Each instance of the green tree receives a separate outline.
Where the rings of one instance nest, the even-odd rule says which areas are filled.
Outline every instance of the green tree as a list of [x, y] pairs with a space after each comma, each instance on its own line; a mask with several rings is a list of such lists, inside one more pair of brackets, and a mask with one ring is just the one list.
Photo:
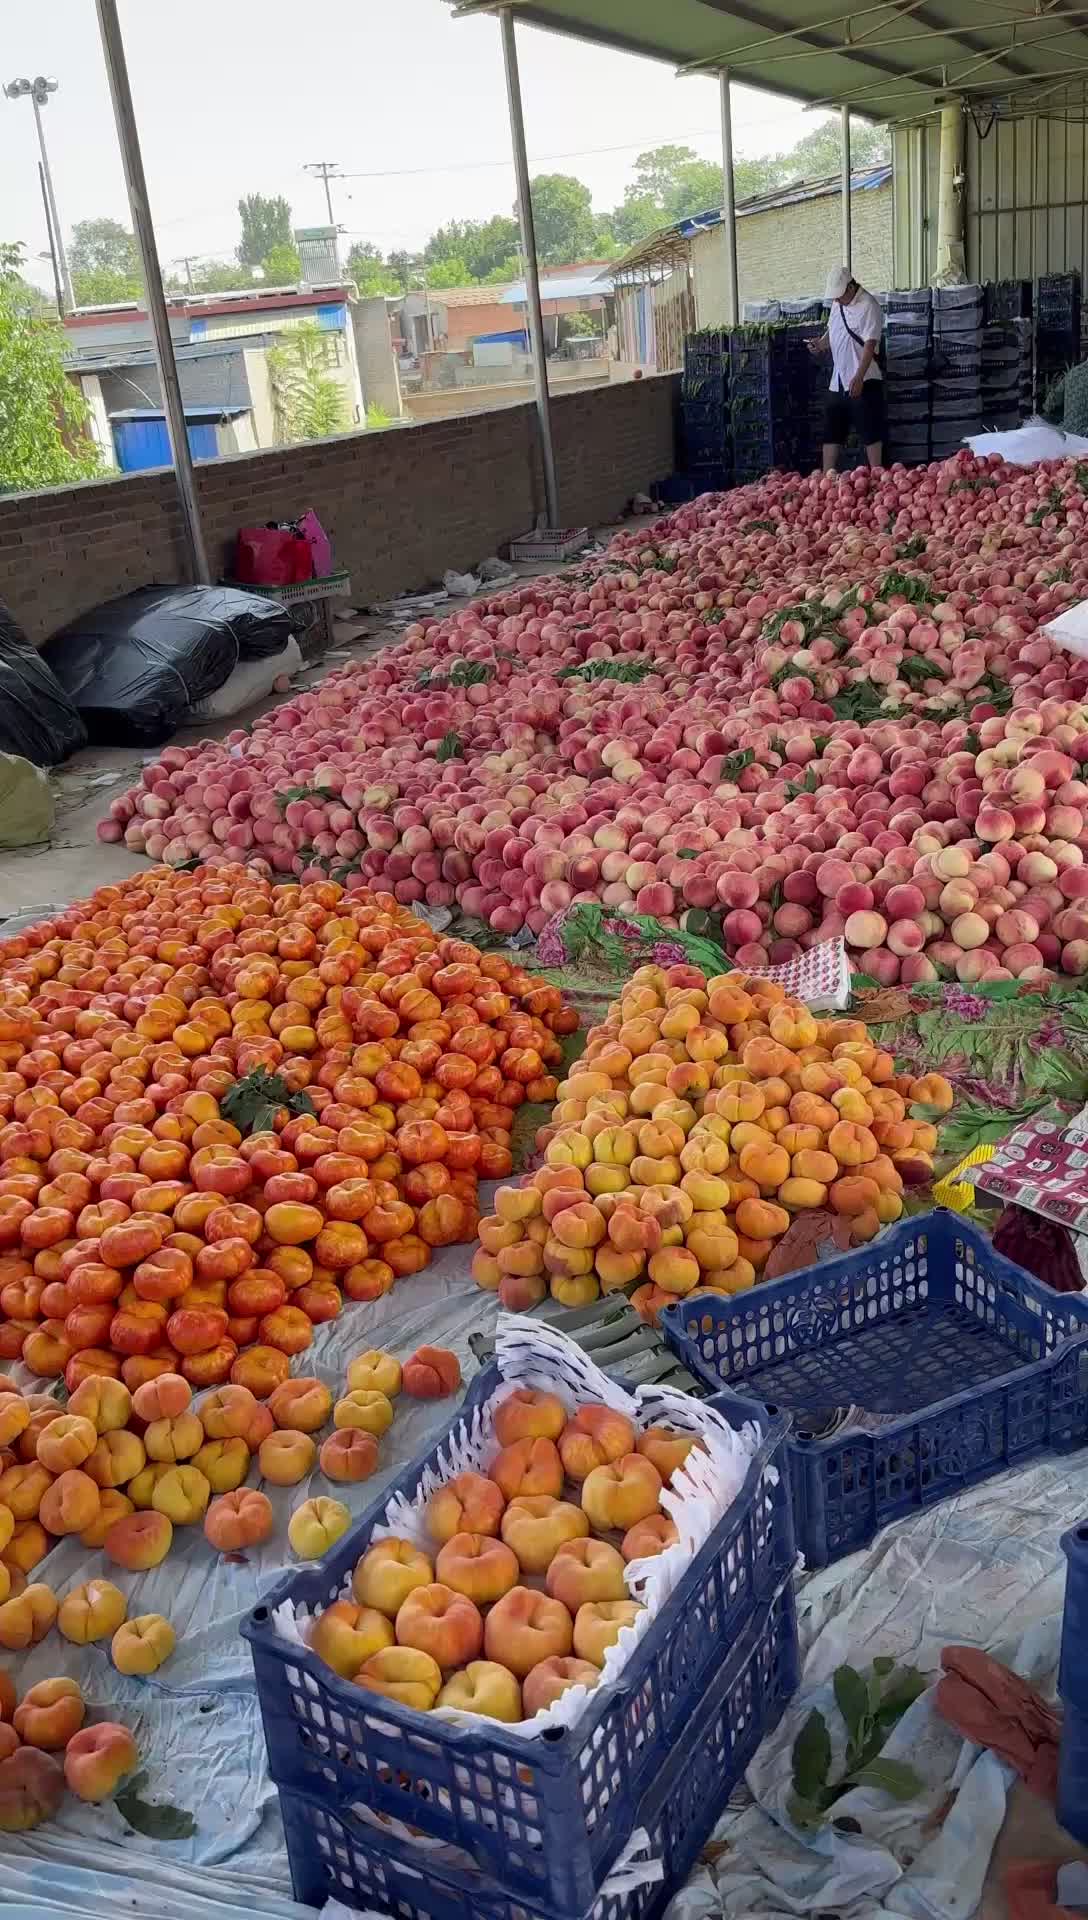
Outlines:
[[574, 176], [555, 173], [539, 175], [531, 181], [531, 194], [538, 258], [545, 264], [567, 264], [592, 254], [599, 224], [593, 212], [590, 189]]
[[385, 262], [377, 246], [368, 242], [357, 243], [350, 250], [346, 265], [347, 277], [356, 283], [360, 296], [395, 295], [404, 290], [397, 276]]
[[120, 223], [107, 217], [77, 222], [73, 228], [69, 248], [69, 264], [77, 303], [81, 305], [102, 305], [142, 298], [143, 287], [138, 250], [134, 235]]
[[295, 285], [301, 280], [302, 272], [300, 256], [294, 244], [281, 242], [275, 244], [261, 263], [266, 283], [273, 286]]
[[[779, 174], [778, 185], [788, 180], [817, 179], [839, 172], [842, 164], [840, 128], [837, 121], [831, 121], [807, 134], [789, 152], [776, 157]], [[854, 169], [878, 165], [889, 160], [891, 154], [887, 127], [868, 125], [854, 121], [851, 126], [851, 164]]]
[[290, 203], [282, 196], [269, 197], [254, 193], [241, 197], [237, 203], [241, 224], [241, 239], [237, 250], [239, 262], [252, 266], [259, 266], [277, 245], [293, 246]]
[[[224, 263], [209, 260], [195, 263], [192, 272], [192, 291], [202, 293], [216, 293], [246, 290], [255, 286], [252, 268], [236, 263]], [[186, 282], [182, 291], [189, 290]]]
[[347, 430], [349, 424], [346, 395], [338, 381], [330, 375], [330, 338], [316, 323], [308, 321], [284, 331], [267, 354], [278, 440], [282, 443], [324, 438]]
[[501, 285], [518, 280], [523, 275], [520, 255], [515, 252], [502, 259], [483, 279], [481, 285]]
[[24, 251], [18, 245], [0, 244], [0, 493], [64, 484], [96, 474], [100, 467], [100, 453], [84, 432], [89, 413], [82, 394], [65, 373], [66, 339], [61, 325], [41, 313], [38, 302], [20, 274]]
[[519, 232], [516, 220], [497, 214], [487, 221], [456, 221], [432, 234], [424, 249], [424, 258], [428, 263], [457, 258], [465, 263], [469, 277], [467, 284], [486, 280], [517, 251]]
[[467, 286], [474, 283], [473, 278], [465, 261], [457, 257], [448, 257], [426, 264], [424, 272], [420, 278], [430, 290]]
[[406, 249], [392, 250], [387, 257], [387, 266], [395, 281], [397, 292], [407, 292], [412, 284], [416, 265], [415, 257]]
[[[701, 159], [690, 147], [667, 144], [640, 154], [636, 159], [634, 180], [628, 185], [622, 205], [611, 215], [609, 224], [618, 241], [627, 248], [660, 228], [720, 206], [722, 197], [722, 170], [718, 163]], [[734, 190], [738, 200], [778, 184], [782, 162], [778, 159], [738, 160], [734, 167]]]

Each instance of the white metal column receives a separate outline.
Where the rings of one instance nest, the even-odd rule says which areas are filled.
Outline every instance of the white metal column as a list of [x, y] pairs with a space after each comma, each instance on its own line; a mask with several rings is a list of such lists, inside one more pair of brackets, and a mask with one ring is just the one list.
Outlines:
[[719, 73], [723, 181], [722, 208], [727, 254], [729, 297], [729, 323], [735, 325], [740, 322], [739, 289], [731, 108], [731, 78], [728, 68]]
[[842, 191], [842, 264], [848, 268], [852, 265], [851, 153], [850, 122], [850, 108], [844, 104], [841, 108]]
[[204, 543], [184, 411], [151, 215], [124, 49], [115, 0], [96, 0], [101, 36], [127, 186], [134, 231], [139, 250], [153, 332], [154, 350], [172, 453], [190, 569], [194, 582], [208, 582], [212, 579]]
[[504, 7], [500, 18], [521, 237], [525, 268], [528, 312], [548, 524], [555, 529], [559, 526], [559, 510], [539, 276], [513, 14], [509, 7]]

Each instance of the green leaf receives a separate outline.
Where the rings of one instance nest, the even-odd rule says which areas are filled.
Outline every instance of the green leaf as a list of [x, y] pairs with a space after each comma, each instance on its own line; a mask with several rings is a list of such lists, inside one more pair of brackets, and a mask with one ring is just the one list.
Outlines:
[[875, 1788], [885, 1792], [897, 1801], [904, 1802], [913, 1798], [923, 1790], [924, 1783], [914, 1769], [905, 1763], [880, 1757], [872, 1759], [851, 1776], [851, 1784]]
[[245, 1135], [273, 1130], [277, 1110], [285, 1107], [295, 1115], [317, 1115], [313, 1101], [304, 1090], [292, 1091], [280, 1075], [268, 1075], [264, 1069], [256, 1069], [230, 1087], [220, 1100], [221, 1114]]
[[879, 1716], [882, 1722], [897, 1721], [907, 1710], [927, 1689], [929, 1682], [926, 1676], [913, 1666], [907, 1666], [894, 1671], [881, 1697], [879, 1709]]
[[803, 1830], [813, 1830], [819, 1827], [824, 1817], [824, 1808], [796, 1792], [790, 1795], [787, 1804], [787, 1812], [794, 1825]]
[[867, 1731], [869, 1718], [869, 1694], [867, 1686], [859, 1673], [847, 1663], [835, 1670], [833, 1683], [836, 1702], [846, 1726], [851, 1746], [855, 1748], [859, 1747]]
[[675, 857], [682, 860], [692, 860], [698, 858], [698, 850], [689, 848], [682, 848], [677, 851]]
[[133, 1831], [154, 1840], [169, 1842], [185, 1840], [196, 1834], [197, 1827], [190, 1812], [166, 1802], [154, 1803], [145, 1801], [134, 1790], [134, 1784], [117, 1795], [114, 1803], [120, 1816]]
[[792, 1769], [794, 1788], [803, 1799], [814, 1799], [826, 1787], [831, 1764], [831, 1742], [824, 1716], [819, 1710], [813, 1709], [795, 1740], [792, 1756]]
[[895, 1666], [894, 1658], [890, 1656], [876, 1656], [872, 1663], [873, 1673], [879, 1678], [883, 1679], [892, 1672]]
[[436, 761], [441, 763], [454, 759], [464, 759], [464, 749], [459, 735], [454, 731], [448, 731], [442, 738], [436, 750], [435, 757]]

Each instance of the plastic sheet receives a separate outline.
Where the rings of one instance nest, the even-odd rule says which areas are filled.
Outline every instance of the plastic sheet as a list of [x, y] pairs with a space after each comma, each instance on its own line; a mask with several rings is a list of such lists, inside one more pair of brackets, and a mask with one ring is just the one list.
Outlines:
[[1014, 465], [1026, 466], [1049, 460], [1061, 459], [1088, 452], [1088, 439], [1063, 432], [1036, 415], [1017, 429], [1005, 432], [983, 433], [969, 436], [965, 443], [979, 457], [995, 454]]
[[90, 739], [97, 744], [155, 746], [166, 740], [193, 707], [223, 686], [240, 660], [254, 660], [282, 654], [292, 631], [289, 614], [274, 601], [230, 587], [145, 587], [99, 606], [64, 628], [48, 642], [43, 655], [82, 718]]
[[46, 661], [37, 652], [0, 602], [0, 751], [16, 754], [43, 768], [58, 764], [87, 742], [87, 732], [77, 710]]

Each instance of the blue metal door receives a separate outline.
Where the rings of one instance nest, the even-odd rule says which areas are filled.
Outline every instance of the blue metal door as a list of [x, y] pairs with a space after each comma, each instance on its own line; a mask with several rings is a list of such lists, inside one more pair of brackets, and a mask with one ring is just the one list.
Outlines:
[[[113, 430], [118, 467], [124, 472], [171, 466], [172, 459], [166, 422], [160, 419], [114, 421]], [[188, 438], [193, 459], [214, 459], [218, 451], [215, 423], [195, 423], [188, 426]]]

